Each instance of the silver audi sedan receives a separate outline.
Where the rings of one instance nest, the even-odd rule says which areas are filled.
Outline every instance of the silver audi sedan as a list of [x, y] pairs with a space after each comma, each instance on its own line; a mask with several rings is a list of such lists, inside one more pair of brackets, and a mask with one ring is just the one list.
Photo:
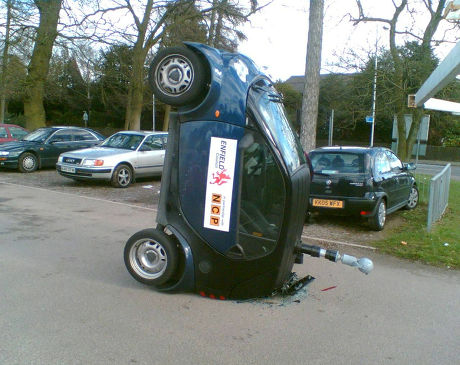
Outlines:
[[77, 180], [97, 179], [110, 181], [114, 187], [123, 188], [128, 187], [136, 177], [147, 177], [161, 175], [163, 167], [167, 137], [167, 132], [121, 131], [109, 137], [98, 146], [64, 153], [59, 156], [56, 166], [57, 172], [63, 176]]

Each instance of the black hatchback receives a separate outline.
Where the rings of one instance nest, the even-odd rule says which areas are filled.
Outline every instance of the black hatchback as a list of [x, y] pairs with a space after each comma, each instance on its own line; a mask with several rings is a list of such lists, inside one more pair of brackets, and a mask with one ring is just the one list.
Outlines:
[[17, 168], [22, 172], [28, 173], [43, 167], [54, 167], [60, 154], [64, 152], [91, 147], [99, 144], [106, 138], [97, 132], [87, 128], [73, 127], [44, 127], [36, 130], [28, 134], [18, 141], [4, 143], [0, 145], [0, 167], [11, 168]]
[[413, 209], [418, 205], [418, 191], [414, 176], [408, 171], [415, 169], [415, 165], [402, 163], [392, 151], [386, 148], [376, 147], [323, 147], [311, 151], [309, 155], [311, 162], [313, 174], [310, 190], [309, 211], [327, 214], [353, 215], [360, 216], [367, 219], [370, 227], [375, 230], [382, 230], [385, 223], [386, 215], [402, 208]]

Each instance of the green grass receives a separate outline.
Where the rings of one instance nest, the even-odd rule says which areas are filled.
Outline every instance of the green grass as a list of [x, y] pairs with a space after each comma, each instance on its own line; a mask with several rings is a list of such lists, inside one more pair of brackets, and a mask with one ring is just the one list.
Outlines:
[[[373, 242], [373, 245], [383, 252], [396, 256], [437, 266], [448, 267], [454, 269], [460, 269], [460, 181], [451, 180], [449, 196], [449, 203], [445, 213], [441, 219], [432, 225], [431, 232], [427, 232], [427, 207], [429, 192], [430, 176], [418, 175], [416, 177], [420, 195], [420, 204], [414, 211], [401, 211], [400, 215], [403, 217], [404, 223], [393, 232], [388, 235], [384, 240]], [[408, 244], [402, 245], [403, 241]]]

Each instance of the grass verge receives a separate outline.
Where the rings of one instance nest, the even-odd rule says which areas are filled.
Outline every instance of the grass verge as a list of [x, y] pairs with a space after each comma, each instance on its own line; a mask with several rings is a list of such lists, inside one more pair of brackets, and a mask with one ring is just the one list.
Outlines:
[[373, 245], [382, 252], [403, 258], [409, 259], [437, 266], [441, 266], [460, 270], [460, 181], [451, 180], [448, 206], [441, 220], [433, 224], [431, 231], [428, 233], [426, 228], [427, 222], [427, 207], [430, 177], [422, 175], [416, 175], [417, 183], [419, 187], [420, 195], [420, 204], [415, 210], [409, 211], [400, 211], [405, 223], [387, 236], [384, 240], [373, 242]]

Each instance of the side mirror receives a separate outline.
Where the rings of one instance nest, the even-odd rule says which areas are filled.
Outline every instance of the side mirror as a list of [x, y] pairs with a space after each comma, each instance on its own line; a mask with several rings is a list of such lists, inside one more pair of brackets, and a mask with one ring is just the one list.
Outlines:
[[414, 170], [416, 169], [416, 164], [412, 162], [410, 163], [404, 163], [403, 165], [403, 169], [407, 171]]

